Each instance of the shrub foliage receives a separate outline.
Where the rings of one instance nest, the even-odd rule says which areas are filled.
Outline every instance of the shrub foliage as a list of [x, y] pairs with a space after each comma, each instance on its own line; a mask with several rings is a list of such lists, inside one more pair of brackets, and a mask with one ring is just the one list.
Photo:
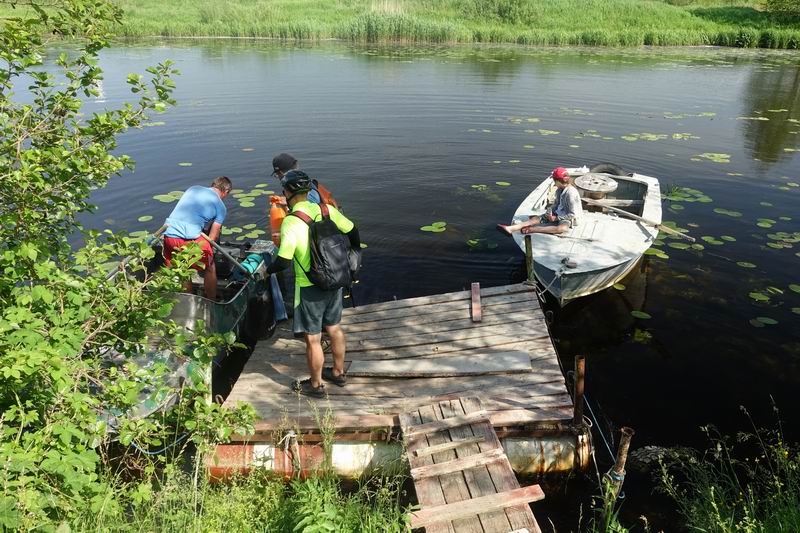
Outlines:
[[[127, 80], [136, 102], [89, 115], [81, 114], [84, 98], [95, 96], [103, 73], [98, 66], [98, 52], [108, 45], [109, 26], [120, 22], [120, 11], [108, 0], [64, 0], [43, 8], [27, 2], [24, 12], [0, 22], [0, 260], [0, 524], [0, 529], [54, 528], [88, 512], [98, 515], [117, 511], [137, 495], [110, 466], [144, 466], [144, 472], [156, 472], [151, 456], [131, 452], [128, 444], [143, 450], [165, 447], [179, 439], [201, 445], [226, 438], [234, 428], [246, 430], [250, 419], [246, 411], [225, 410], [204, 400], [204, 384], [185, 390], [179, 407], [160, 417], [143, 419], [128, 415], [146, 386], [159, 390], [165, 366], [138, 367], [131, 356], [141, 355], [153, 338], [171, 338], [186, 351], [181, 355], [205, 365], [226, 340], [215, 337], [182, 338], [167, 320], [172, 304], [170, 293], [178, 288], [193, 258], [188, 254], [176, 270], [146, 275], [143, 264], [154, 253], [142, 239], [81, 229], [77, 216], [91, 208], [89, 193], [134, 164], [128, 157], [114, 154], [117, 134], [145, 123], [151, 113], [165, 111], [172, 103], [175, 70], [169, 61], [147, 69], [147, 75], [130, 74]], [[107, 279], [108, 262], [127, 255], [138, 276]], [[50, 59], [55, 68], [42, 67], [54, 48], [46, 39], [58, 39], [68, 51]], [[77, 235], [87, 244], [76, 250], [69, 244]], [[107, 364], [112, 354], [123, 362], [120, 366]]]

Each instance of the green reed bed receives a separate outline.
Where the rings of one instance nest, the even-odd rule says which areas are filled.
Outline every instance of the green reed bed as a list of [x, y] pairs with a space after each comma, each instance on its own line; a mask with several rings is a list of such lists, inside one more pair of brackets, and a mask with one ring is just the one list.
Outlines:
[[673, 499], [689, 530], [713, 533], [745, 532], [760, 533], [786, 533], [800, 531], [800, 450], [783, 439], [780, 429], [769, 431], [755, 429], [750, 433], [741, 433], [734, 439], [720, 436], [711, 428], [704, 428], [710, 439], [710, 447], [701, 455], [684, 451], [672, 454], [662, 463], [660, 482], [662, 490]]
[[640, 46], [707, 45], [776, 48], [800, 48], [800, 23], [790, 17], [763, 12], [758, 2], [683, 0], [487, 0], [232, 0], [225, 2], [206, 0], [163, 2], [156, 0], [117, 0], [127, 15], [118, 33], [124, 37], [161, 36], [257, 37], [287, 39], [340, 39], [359, 42], [399, 41], [403, 42], [462, 43], [478, 42], [540, 45]]

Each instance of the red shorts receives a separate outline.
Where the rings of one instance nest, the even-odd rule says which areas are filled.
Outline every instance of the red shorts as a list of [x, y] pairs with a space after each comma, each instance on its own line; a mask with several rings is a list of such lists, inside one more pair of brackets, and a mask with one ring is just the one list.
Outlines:
[[178, 251], [185, 247], [188, 243], [197, 243], [202, 251], [202, 256], [200, 260], [191, 267], [199, 271], [210, 267], [213, 263], [213, 251], [210, 243], [202, 236], [192, 240], [164, 236], [163, 255], [165, 259], [165, 263], [167, 267], [171, 266], [171, 260], [173, 251]]

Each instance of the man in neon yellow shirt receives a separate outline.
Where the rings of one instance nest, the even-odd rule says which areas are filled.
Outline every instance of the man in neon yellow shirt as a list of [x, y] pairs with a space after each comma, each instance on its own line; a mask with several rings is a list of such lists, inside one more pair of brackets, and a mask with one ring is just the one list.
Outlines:
[[[346, 346], [345, 334], [340, 324], [342, 309], [342, 289], [324, 290], [314, 285], [305, 273], [311, 269], [311, 257], [309, 237], [309, 227], [301, 218], [289, 215], [285, 218], [281, 227], [281, 244], [275, 259], [268, 268], [269, 274], [284, 270], [294, 261], [295, 283], [293, 330], [295, 334], [302, 334], [306, 343], [306, 352], [310, 378], [293, 383], [293, 389], [303, 394], [315, 397], [324, 397], [325, 392], [323, 380], [342, 386], [346, 384], [344, 361]], [[282, 177], [281, 184], [291, 212], [301, 211], [313, 220], [320, 220], [321, 210], [319, 205], [308, 201], [308, 194], [312, 189], [312, 181], [303, 171], [291, 170]], [[357, 229], [352, 222], [332, 206], [328, 206], [329, 215], [340, 231], [348, 236], [352, 249], [360, 250], [360, 241]], [[321, 344], [322, 328], [329, 334], [333, 356], [333, 367], [324, 367], [324, 354]]]

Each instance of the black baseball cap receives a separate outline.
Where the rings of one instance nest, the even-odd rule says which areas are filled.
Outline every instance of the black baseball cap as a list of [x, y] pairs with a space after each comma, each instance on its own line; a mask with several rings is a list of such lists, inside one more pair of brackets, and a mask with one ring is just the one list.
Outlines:
[[274, 157], [272, 161], [273, 170], [272, 175], [275, 175], [279, 171], [284, 173], [292, 169], [297, 163], [297, 159], [289, 153], [281, 153]]

